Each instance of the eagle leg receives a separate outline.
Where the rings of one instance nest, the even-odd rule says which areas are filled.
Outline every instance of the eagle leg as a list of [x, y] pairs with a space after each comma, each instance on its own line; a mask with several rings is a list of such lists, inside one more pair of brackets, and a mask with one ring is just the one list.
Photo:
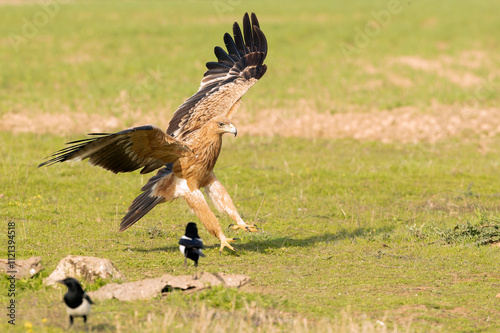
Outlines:
[[227, 191], [224, 187], [212, 172], [208, 183], [205, 187], [205, 189], [215, 206], [220, 212], [226, 212], [237, 224], [232, 224], [228, 227], [234, 230], [240, 229], [251, 232], [257, 232], [259, 229], [254, 225], [250, 225], [246, 224], [240, 216], [230, 196]]
[[183, 196], [190, 207], [202, 223], [209, 233], [218, 238], [221, 242], [220, 253], [226, 246], [231, 250], [235, 251], [235, 249], [228, 243], [237, 240], [235, 239], [228, 239], [224, 234], [220, 226], [219, 222], [217, 218], [210, 208], [205, 199], [202, 192], [197, 189], [184, 193]]

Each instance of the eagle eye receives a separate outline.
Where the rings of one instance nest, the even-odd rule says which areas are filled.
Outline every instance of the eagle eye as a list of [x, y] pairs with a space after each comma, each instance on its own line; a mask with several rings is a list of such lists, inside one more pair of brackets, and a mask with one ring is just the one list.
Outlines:
[[220, 122], [217, 124], [221, 127], [225, 125], [225, 123], [224, 122]]

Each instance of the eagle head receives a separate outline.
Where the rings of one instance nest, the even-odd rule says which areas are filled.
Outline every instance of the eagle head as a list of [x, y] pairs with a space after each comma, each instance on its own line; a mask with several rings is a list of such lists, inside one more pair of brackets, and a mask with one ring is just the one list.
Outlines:
[[211, 126], [213, 128], [214, 132], [221, 135], [225, 133], [235, 134], [233, 135], [236, 136], [237, 134], [237, 130], [230, 120], [223, 116], [216, 116], [210, 120]]

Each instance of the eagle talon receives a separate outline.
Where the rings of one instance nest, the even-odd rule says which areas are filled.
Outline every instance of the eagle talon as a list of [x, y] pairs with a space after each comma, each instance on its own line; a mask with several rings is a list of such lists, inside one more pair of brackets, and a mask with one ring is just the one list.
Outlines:
[[237, 251], [228, 243], [231, 242], [235, 242], [236, 240], [240, 240], [237, 238], [233, 238], [229, 239], [225, 239], [221, 241], [220, 251], [219, 249], [220, 254], [222, 254], [224, 247], [226, 247], [233, 251]]
[[244, 230], [248, 232], [258, 232], [260, 229], [255, 225], [236, 225], [233, 224], [229, 225], [229, 228], [233, 230], [237, 230], [239, 229]]

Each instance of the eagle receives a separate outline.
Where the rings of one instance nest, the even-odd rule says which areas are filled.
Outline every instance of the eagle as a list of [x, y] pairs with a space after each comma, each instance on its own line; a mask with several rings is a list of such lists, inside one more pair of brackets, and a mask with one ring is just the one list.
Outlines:
[[66, 143], [68, 146], [47, 157], [38, 167], [49, 166], [60, 162], [84, 160], [88, 158], [91, 165], [98, 166], [116, 173], [129, 172], [141, 169], [140, 173], [144, 174], [159, 169], [141, 189], [142, 193], [134, 199], [120, 225], [120, 232], [128, 229], [158, 204], [183, 197], [189, 206], [209, 233], [221, 240], [220, 253], [226, 247], [235, 251], [229, 243], [236, 240], [225, 236], [216, 216], [207, 203], [204, 194], [200, 189], [204, 188], [209, 197], [220, 212], [226, 212], [235, 223], [230, 226], [233, 230], [258, 231], [256, 226], [245, 223], [239, 214], [230, 196], [213, 172], [222, 146], [222, 135], [228, 133], [236, 136], [238, 130], [229, 119], [239, 107], [241, 98], [266, 72], [267, 67], [264, 63], [268, 48], [266, 37], [260, 28], [259, 22], [255, 14], [244, 13], [243, 22], [243, 33], [237, 21], [233, 25], [233, 37], [227, 32], [223, 38], [227, 51], [217, 45], [214, 50], [217, 61], [206, 62], [207, 69], [197, 92], [189, 98], [175, 111], [166, 131], [152, 125], [134, 127], [115, 133], [89, 133], [90, 138]]

